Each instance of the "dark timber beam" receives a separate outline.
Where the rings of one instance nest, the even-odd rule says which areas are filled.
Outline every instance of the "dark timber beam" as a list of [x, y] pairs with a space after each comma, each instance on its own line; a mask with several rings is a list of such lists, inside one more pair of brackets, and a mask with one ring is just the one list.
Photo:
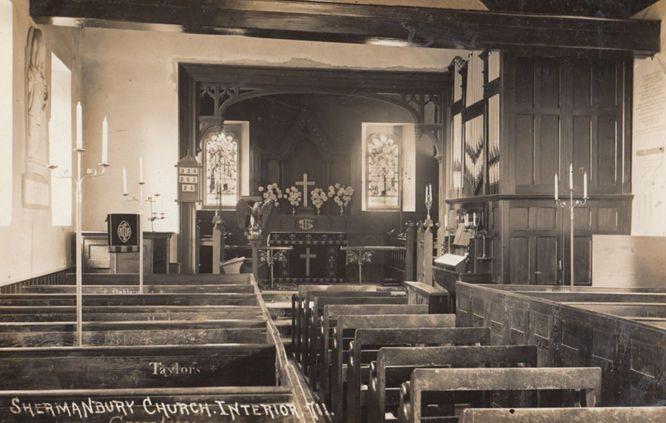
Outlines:
[[365, 43], [378, 39], [398, 40], [422, 47], [475, 49], [490, 48], [547, 48], [620, 52], [630, 52], [640, 55], [650, 55], [660, 51], [660, 21], [647, 21], [518, 14], [444, 9], [350, 4], [316, 1], [251, 0], [30, 0], [30, 14], [36, 22], [45, 24], [136, 29], [172, 30], [193, 33], [245, 35], [254, 37], [353, 43]]

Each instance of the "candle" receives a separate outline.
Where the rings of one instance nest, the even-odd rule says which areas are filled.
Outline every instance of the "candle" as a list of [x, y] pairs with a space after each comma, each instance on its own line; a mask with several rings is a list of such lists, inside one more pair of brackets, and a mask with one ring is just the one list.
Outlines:
[[144, 182], [143, 177], [143, 159], [141, 155], [139, 158], [139, 183], [141, 184]]
[[102, 136], [102, 158], [101, 163], [104, 164], [108, 164], [108, 120], [106, 116], [105, 116], [103, 121]]
[[476, 226], [477, 222], [477, 215], [475, 211], [473, 214], [473, 225]]
[[444, 217], [445, 218], [444, 223], [444, 228], [447, 229], [449, 228], [449, 217], [447, 212]]
[[558, 201], [559, 199], [559, 184], [557, 172], [554, 176], [554, 197], [555, 201]]
[[586, 199], [588, 198], [588, 183], [587, 172], [584, 172], [584, 181], [583, 194], [583, 198]]
[[127, 168], [123, 167], [123, 195], [128, 195], [127, 182], [127, 174], [126, 169]]
[[570, 164], [569, 171], [569, 190], [572, 191], [573, 189], [573, 166], [574, 165]]
[[80, 102], [77, 102], [76, 111], [76, 150], [83, 150], [83, 143], [82, 120], [82, 107]]
[[467, 213], [465, 213], [464, 218], [464, 223], [466, 226], [469, 225], [469, 214]]

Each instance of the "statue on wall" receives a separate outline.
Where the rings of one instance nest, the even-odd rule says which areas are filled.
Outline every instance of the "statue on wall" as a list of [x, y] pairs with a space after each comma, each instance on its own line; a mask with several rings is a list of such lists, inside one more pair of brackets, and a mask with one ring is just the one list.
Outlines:
[[24, 207], [32, 207], [45, 208], [49, 206], [49, 178], [47, 165], [49, 160], [48, 147], [49, 132], [48, 121], [49, 88], [47, 77], [47, 54], [43, 36], [40, 29], [31, 27], [28, 32], [26, 48], [25, 94], [26, 138], [26, 173], [24, 177], [23, 196]]

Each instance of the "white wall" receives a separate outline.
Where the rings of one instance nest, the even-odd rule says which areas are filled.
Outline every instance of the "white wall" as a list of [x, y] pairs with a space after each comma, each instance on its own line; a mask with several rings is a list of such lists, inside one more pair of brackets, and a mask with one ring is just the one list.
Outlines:
[[[13, 0], [14, 23], [13, 34], [13, 138], [8, 140], [2, 139], [0, 142], [12, 142], [13, 158], [12, 181], [12, 214], [10, 226], [0, 226], [0, 285], [6, 284], [63, 269], [69, 265], [68, 251], [71, 227], [55, 227], [51, 225], [51, 213], [49, 209], [44, 210], [24, 208], [22, 204], [22, 176], [25, 172], [25, 77], [25, 52], [28, 29], [32, 22], [28, 15], [28, 0]], [[52, 51], [72, 70], [74, 76], [73, 87], [73, 98], [78, 99], [80, 69], [77, 55], [78, 47], [78, 31], [70, 28], [39, 27], [42, 29], [49, 58]]]
[[81, 49], [83, 53], [84, 117], [84, 133], [88, 165], [99, 162], [101, 139], [101, 124], [104, 114], [108, 115], [110, 127], [110, 168], [105, 177], [90, 181], [85, 188], [84, 230], [104, 229], [104, 221], [106, 213], [136, 210], [136, 204], [125, 202], [122, 197], [122, 168], [127, 165], [131, 191], [136, 191], [138, 156], [143, 155], [147, 193], [160, 192], [162, 199], [162, 211], [166, 211], [166, 220], [158, 223], [156, 231], [178, 231], [176, 196], [176, 175], [174, 166], [178, 158], [178, 125], [177, 66], [179, 62], [294, 67], [380, 69], [431, 71], [443, 71], [455, 55], [456, 51], [408, 48], [394, 48], [364, 45], [256, 39], [241, 37], [196, 35], [161, 32], [150, 32], [104, 29], [84, 29]]
[[[662, 51], [652, 58], [636, 59], [634, 63], [633, 155], [632, 170], [632, 190], [635, 196], [632, 211], [632, 235], [666, 235], [666, 143], [666, 118], [664, 114], [666, 110], [666, 56], [664, 52], [666, 45], [666, 26], [662, 21], [661, 32], [661, 41]], [[666, 19], [666, 0], [662, 0], [638, 14], [635, 18], [661, 20]]]

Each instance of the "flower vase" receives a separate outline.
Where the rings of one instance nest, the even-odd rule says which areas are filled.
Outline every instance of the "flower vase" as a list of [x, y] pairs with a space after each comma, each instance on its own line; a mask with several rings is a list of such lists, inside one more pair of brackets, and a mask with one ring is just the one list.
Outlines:
[[320, 209], [318, 206], [316, 209], [316, 214], [319, 215], [320, 215]]
[[296, 207], [294, 206], [292, 206], [292, 215], [295, 215], [296, 213]]
[[344, 207], [342, 206], [340, 206], [340, 216], [343, 216], [344, 214]]

